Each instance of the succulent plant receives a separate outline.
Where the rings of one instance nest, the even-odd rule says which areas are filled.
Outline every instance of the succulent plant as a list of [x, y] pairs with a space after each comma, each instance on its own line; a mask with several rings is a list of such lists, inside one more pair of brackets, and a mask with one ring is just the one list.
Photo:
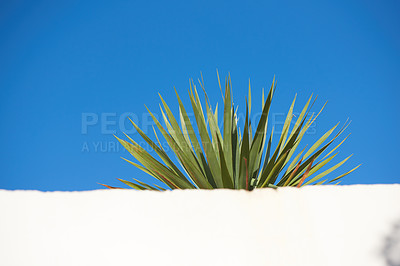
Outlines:
[[[204, 82], [199, 80], [199, 84], [205, 95], [205, 107], [201, 103], [197, 88], [194, 82], [190, 80], [189, 95], [195, 119], [196, 125], [190, 121], [189, 116], [176, 90], [175, 91], [179, 105], [179, 118], [175, 117], [167, 104], [160, 95], [162, 103], [161, 111], [165, 128], [152, 112], [147, 109], [160, 133], [176, 156], [176, 160], [171, 158], [163, 148], [155, 129], [156, 144], [130, 119], [135, 129], [161, 159], [157, 159], [127, 135], [128, 141], [116, 137], [119, 141], [139, 163], [123, 159], [165, 184], [164, 188], [154, 184], [149, 184], [136, 179], [132, 182], [120, 179], [123, 183], [137, 190], [196, 189], [209, 189], [220, 188], [252, 190], [256, 188], [292, 186], [299, 187], [307, 185], [337, 184], [341, 178], [355, 170], [358, 166], [349, 171], [334, 178], [322, 179], [346, 162], [352, 155], [324, 171], [320, 170], [333, 159], [338, 153], [334, 153], [341, 144], [346, 140], [348, 136], [333, 148], [328, 151], [333, 141], [339, 137], [348, 126], [347, 121], [337, 133], [333, 134], [338, 124], [333, 127], [322, 136], [311, 146], [295, 153], [304, 135], [324, 108], [326, 103], [317, 114], [309, 113], [314, 101], [312, 94], [298, 116], [294, 118], [293, 112], [296, 96], [288, 111], [276, 148], [272, 148], [273, 130], [268, 135], [267, 128], [269, 111], [276, 87], [275, 77], [265, 100], [264, 89], [262, 93], [262, 113], [254, 132], [250, 118], [251, 106], [251, 83], [246, 101], [246, 112], [243, 131], [239, 131], [237, 109], [232, 102], [231, 93], [231, 79], [229, 75], [225, 80], [225, 90], [223, 98], [223, 126], [221, 130], [218, 124], [218, 108], [213, 111], [204, 87]], [[221, 82], [217, 71], [219, 86], [222, 92]], [[104, 185], [109, 188], [117, 188], [109, 186]]]

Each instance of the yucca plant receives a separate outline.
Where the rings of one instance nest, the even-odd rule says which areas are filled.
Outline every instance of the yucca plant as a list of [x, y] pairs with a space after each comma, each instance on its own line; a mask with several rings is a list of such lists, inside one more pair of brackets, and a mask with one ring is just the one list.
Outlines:
[[[248, 96], [246, 103], [246, 113], [243, 132], [239, 131], [237, 109], [232, 102], [231, 93], [231, 80], [229, 75], [225, 80], [225, 92], [223, 98], [223, 130], [218, 127], [218, 108], [213, 111], [204, 87], [204, 82], [199, 80], [199, 84], [205, 95], [205, 108], [201, 103], [196, 85], [190, 80], [189, 95], [198, 131], [197, 133], [177, 92], [175, 91], [179, 105], [179, 118], [175, 117], [167, 104], [160, 95], [162, 103], [161, 112], [165, 126], [147, 109], [160, 132], [175, 155], [180, 167], [174, 162], [163, 148], [156, 131], [153, 127], [157, 143], [153, 142], [134, 122], [130, 120], [136, 130], [147, 143], [157, 154], [161, 160], [157, 159], [127, 135], [128, 141], [116, 137], [121, 144], [128, 150], [139, 163], [122, 158], [166, 185], [170, 189], [207, 189], [222, 188], [251, 190], [258, 188], [289, 186], [299, 187], [310, 184], [317, 185], [333, 183], [337, 184], [338, 180], [355, 170], [358, 166], [351, 170], [334, 178], [328, 179], [322, 179], [347, 161], [351, 155], [335, 165], [321, 172], [320, 169], [330, 162], [338, 153], [334, 153], [339, 146], [346, 140], [348, 136], [328, 152], [328, 148], [343, 132], [347, 128], [348, 122], [325, 144], [339, 124], [337, 124], [316, 141], [306, 152], [306, 147], [296, 154], [295, 153], [305, 133], [319, 115], [324, 107], [315, 115], [309, 115], [309, 111], [315, 100], [311, 95], [294, 124], [292, 123], [294, 106], [296, 97], [290, 107], [276, 147], [272, 149], [273, 129], [269, 135], [267, 129], [269, 111], [276, 87], [276, 83], [274, 79], [266, 99], [262, 90], [262, 113], [254, 133], [250, 118], [251, 106], [251, 90], [249, 81]], [[166, 190], [158, 185], [145, 183], [136, 179], [132, 182], [118, 179], [129, 186], [138, 190]], [[217, 72], [219, 86], [222, 92], [221, 82]], [[322, 157], [324, 151], [328, 153]], [[104, 185], [109, 188], [117, 188], [109, 186]]]

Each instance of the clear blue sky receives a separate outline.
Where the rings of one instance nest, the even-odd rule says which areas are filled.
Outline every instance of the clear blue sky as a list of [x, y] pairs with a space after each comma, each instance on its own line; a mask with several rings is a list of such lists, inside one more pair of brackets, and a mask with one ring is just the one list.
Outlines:
[[[287, 110], [295, 94], [298, 93], [297, 112], [312, 92], [318, 95], [315, 111], [328, 99], [328, 105], [317, 121], [313, 133], [307, 135], [306, 142], [310, 143], [339, 121], [344, 122], [348, 117], [353, 121], [348, 130], [352, 134], [341, 149], [338, 160], [354, 153], [350, 161], [336, 175], [361, 163], [361, 167], [343, 180], [343, 184], [400, 183], [399, 161], [400, 17], [400, 2], [359, 0], [333, 1], [240, 1], [37, 1], [0, 1], [0, 94], [1, 134], [0, 164], [1, 170], [0, 189], [87, 190], [102, 188], [96, 182], [112, 185], [121, 185], [115, 178], [129, 179], [133, 177], [147, 180], [145, 174], [123, 161], [119, 156], [128, 156], [115, 141], [112, 132], [121, 137], [123, 130], [132, 130], [129, 126], [120, 123], [128, 111], [137, 117], [139, 125], [146, 127], [145, 104], [159, 115], [157, 92], [161, 93], [172, 107], [177, 103], [172, 90], [174, 85], [188, 104], [187, 88], [189, 77], [197, 78], [202, 70], [208, 92], [214, 104], [221, 101], [215, 69], [219, 69], [221, 75], [232, 73], [234, 100], [243, 109], [247, 83], [250, 77], [253, 88], [253, 110], [261, 109], [260, 88], [269, 86], [275, 73], [278, 85], [271, 112], [279, 115]], [[138, 141], [142, 140], [136, 132], [130, 136]], [[82, 127], [82, 117], [87, 121], [95, 121]]]

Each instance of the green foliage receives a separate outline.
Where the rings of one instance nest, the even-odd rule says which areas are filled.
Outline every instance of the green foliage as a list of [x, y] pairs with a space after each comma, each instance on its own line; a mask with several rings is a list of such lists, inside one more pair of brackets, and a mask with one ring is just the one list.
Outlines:
[[[268, 117], [272, 99], [276, 88], [276, 83], [274, 78], [266, 100], [262, 92], [262, 113], [254, 134], [250, 118], [251, 106], [251, 90], [249, 82], [248, 100], [246, 98], [246, 113], [243, 133], [239, 131], [237, 113], [231, 98], [231, 81], [230, 76], [226, 78], [223, 111], [223, 131], [218, 127], [218, 109], [212, 110], [202, 81], [198, 81], [205, 95], [205, 106], [201, 104], [196, 85], [191, 79], [189, 94], [198, 132], [196, 133], [185, 108], [177, 92], [175, 90], [179, 106], [179, 118], [175, 117], [167, 104], [160, 95], [162, 103], [161, 112], [165, 126], [148, 110], [161, 134], [165, 139], [180, 163], [181, 168], [176, 165], [163, 148], [155, 130], [157, 143], [153, 142], [134, 122], [130, 120], [137, 131], [159, 157], [158, 160], [127, 135], [128, 141], [116, 137], [121, 144], [127, 149], [140, 164], [123, 159], [165, 184], [169, 189], [204, 189], [223, 188], [252, 190], [256, 188], [290, 186], [298, 187], [311, 184], [317, 185], [335, 183], [344, 176], [355, 170], [359, 166], [333, 179], [322, 179], [349, 159], [351, 155], [339, 163], [322, 172], [320, 170], [339, 153], [333, 153], [344, 141], [347, 137], [320, 159], [324, 151], [328, 149], [335, 139], [339, 137], [347, 127], [346, 123], [335, 135], [331, 137], [338, 124], [329, 130], [308, 149], [304, 148], [295, 156], [295, 152], [305, 133], [321, 112], [323, 108], [317, 115], [311, 114], [308, 119], [309, 111], [315, 99], [311, 95], [292, 127], [293, 112], [296, 96], [289, 110], [277, 146], [272, 149], [273, 130], [269, 135], [267, 131]], [[118, 179], [129, 186], [138, 190], [166, 190], [156, 185], [150, 185], [135, 179], [131, 182]], [[220, 80], [218, 75], [219, 85], [222, 91]], [[116, 187], [105, 186], [111, 189]]]

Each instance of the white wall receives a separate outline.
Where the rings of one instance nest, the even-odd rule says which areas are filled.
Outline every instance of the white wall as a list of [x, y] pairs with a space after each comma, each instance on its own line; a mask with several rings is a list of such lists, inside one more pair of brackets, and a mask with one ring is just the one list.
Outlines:
[[264, 189], [252, 192], [223, 190], [205, 191], [190, 190], [167, 192], [158, 192], [123, 190], [103, 190], [80, 192], [0, 191], [0, 265], [52, 265], [186, 265], [333, 265], [400, 265], [400, 185], [362, 185], [356, 186], [323, 186], [301, 188]]

